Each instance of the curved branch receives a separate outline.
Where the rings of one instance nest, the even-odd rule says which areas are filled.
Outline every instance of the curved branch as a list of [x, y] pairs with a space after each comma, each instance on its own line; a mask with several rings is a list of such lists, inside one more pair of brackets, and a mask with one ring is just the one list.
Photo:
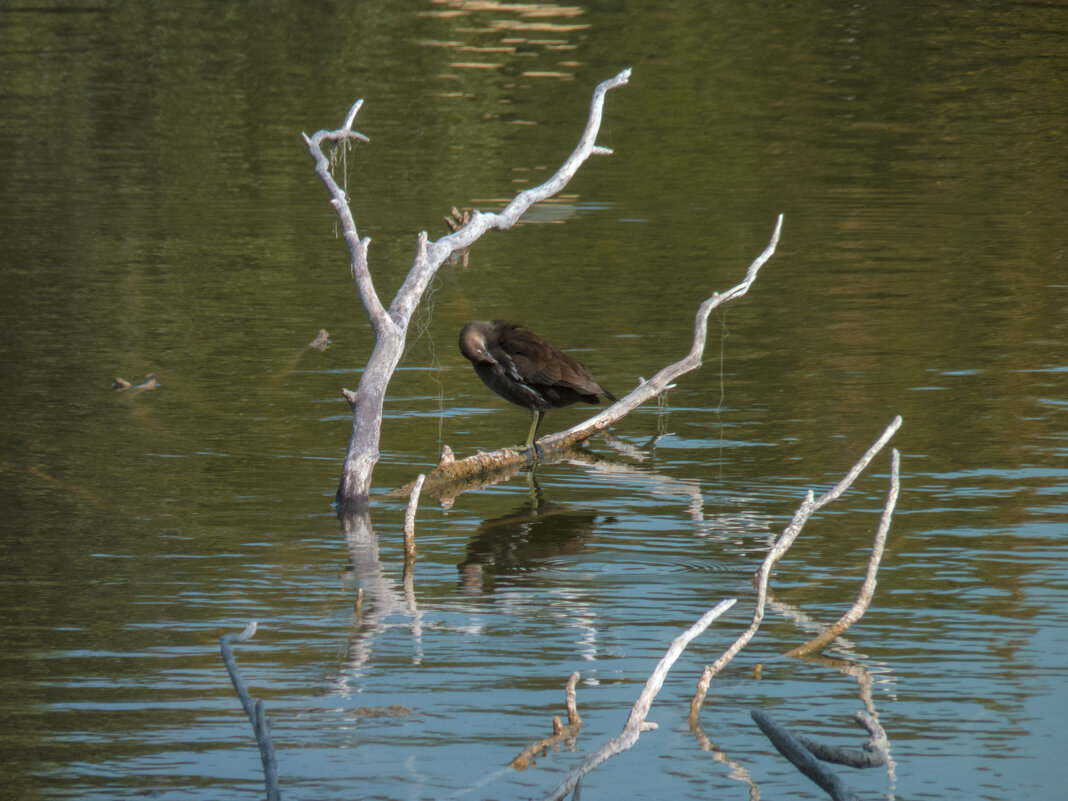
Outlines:
[[785, 757], [807, 777], [824, 789], [836, 801], [859, 801], [858, 797], [835, 773], [825, 766], [790, 732], [776, 723], [764, 712], [754, 709], [750, 715], [779, 752]]
[[890, 487], [884, 509], [880, 519], [865, 578], [855, 603], [838, 621], [808, 642], [788, 652], [785, 656], [798, 657], [820, 650], [847, 630], [850, 626], [861, 618], [869, 606], [877, 584], [877, 573], [899, 491], [899, 478], [900, 456], [896, 449], [891, 450], [891, 472]]
[[336, 182], [330, 170], [330, 161], [322, 150], [322, 142], [327, 141], [338, 143], [344, 148], [352, 140], [369, 142], [368, 137], [350, 129], [364, 101], [360, 98], [351, 108], [341, 128], [334, 131], [320, 130], [310, 137], [306, 134], [301, 134], [315, 162], [315, 170], [330, 194], [330, 202], [342, 224], [343, 234], [351, 254], [352, 273], [362, 302], [376, 330], [385, 323], [386, 314], [374, 288], [367, 259], [367, 252], [371, 239], [359, 237], [346, 193]]
[[[746, 294], [761, 268], [775, 252], [781, 232], [783, 217], [780, 213], [767, 248], [750, 264], [743, 282], [722, 293], [715, 293], [701, 304], [695, 317], [693, 342], [689, 353], [681, 360], [663, 368], [648, 381], [642, 379], [636, 388], [600, 413], [562, 432], [547, 435], [535, 442], [535, 449], [540, 453], [559, 450], [583, 441], [613, 425], [639, 406], [656, 397], [669, 388], [675, 379], [700, 367], [707, 338], [707, 321], [712, 311], [726, 302]], [[429, 486], [443, 488], [488, 472], [511, 468], [533, 461], [536, 456], [531, 452], [514, 448], [505, 448], [490, 452], [481, 452], [461, 460], [454, 460], [451, 449], [444, 453], [438, 465], [426, 475]]]

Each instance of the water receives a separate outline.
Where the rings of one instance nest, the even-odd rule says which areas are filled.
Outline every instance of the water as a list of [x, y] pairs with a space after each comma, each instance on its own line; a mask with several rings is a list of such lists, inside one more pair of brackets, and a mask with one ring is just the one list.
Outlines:
[[[0, 108], [1, 297], [0, 582], [4, 798], [249, 798], [262, 794], [258, 755], [218, 655], [217, 637], [259, 620], [257, 637], [235, 650], [246, 679], [271, 716], [286, 798], [537, 798], [621, 726], [645, 679], [672, 639], [725, 596], [739, 604], [690, 647], [673, 670], [650, 715], [661, 727], [586, 779], [584, 798], [623, 798], [825, 797], [776, 754], [748, 717], [753, 708], [830, 743], [860, 744], [852, 713], [871, 702], [890, 736], [894, 769], [844, 773], [862, 797], [1039, 799], [1063, 785], [1066, 625], [1065, 251], [1061, 7], [964, 4], [734, 8], [687, 2], [627, 14], [609, 4], [499, 8], [430, 3], [414, 6], [24, 6], [1, 10], [0, 59], [8, 83]], [[469, 318], [519, 319], [579, 356], [616, 395], [686, 353], [698, 302], [737, 283], [784, 212], [783, 242], [749, 294], [712, 319], [704, 367], [612, 430], [641, 460], [597, 439], [577, 458], [459, 497], [449, 510], [423, 498], [413, 590], [402, 583], [401, 502], [387, 493], [432, 465], [442, 443], [463, 455], [520, 440], [529, 418], [488, 393], [456, 350], [456, 333]], [[508, 233], [492, 233], [434, 281], [388, 399], [373, 513], [376, 540], [347, 539], [330, 505], [351, 422], [339, 388], [355, 386], [371, 342], [326, 199], [298, 134], [339, 124], [357, 96], [367, 99], [357, 125], [372, 141], [349, 155], [348, 185], [381, 295], [393, 295], [423, 228], [438, 236], [449, 206], [492, 209], [550, 174], [576, 143], [593, 86], [631, 65], [632, 83], [609, 94], [600, 142], [616, 153], [590, 161], [560, 197]], [[903, 487], [871, 610], [817, 662], [781, 657], [847, 608], [856, 594], [888, 483], [885, 453], [845, 497], [814, 519], [774, 575], [772, 604], [757, 638], [713, 683], [700, 725], [718, 750], [705, 750], [685, 720], [698, 675], [744, 629], [753, 608], [750, 575], [805, 493], [834, 484], [897, 413]], [[522, 773], [506, 767], [527, 743], [548, 735], [574, 670], [583, 729], [577, 740]], [[150, 372], [162, 386], [138, 396], [110, 389], [113, 376], [139, 381]], [[545, 431], [581, 420], [575, 408], [549, 413]], [[322, 327], [334, 341], [324, 353], [303, 349]]]

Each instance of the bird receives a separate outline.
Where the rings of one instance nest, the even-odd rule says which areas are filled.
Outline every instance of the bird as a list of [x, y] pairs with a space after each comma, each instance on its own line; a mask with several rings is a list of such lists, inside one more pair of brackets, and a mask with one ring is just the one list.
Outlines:
[[526, 327], [502, 320], [483, 321], [477, 320], [467, 323], [460, 332], [459, 345], [461, 354], [471, 361], [478, 376], [493, 391], [509, 402], [530, 409], [532, 418], [524, 449], [530, 449], [544, 414], [550, 409], [564, 407], [580, 401], [598, 405], [600, 395], [615, 403], [617, 398], [598, 384], [586, 366], [554, 346]]

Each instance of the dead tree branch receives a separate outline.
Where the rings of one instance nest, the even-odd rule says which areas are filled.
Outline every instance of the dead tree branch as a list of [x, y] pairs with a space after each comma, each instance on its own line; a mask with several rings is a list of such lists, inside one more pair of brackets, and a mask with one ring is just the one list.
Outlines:
[[807, 777], [824, 789], [836, 801], [860, 801], [853, 792], [836, 773], [821, 764], [818, 758], [790, 732], [777, 724], [764, 712], [754, 709], [750, 715], [780, 753], [785, 757]]
[[249, 640], [255, 633], [257, 626], [256, 622], [251, 622], [240, 634], [227, 634], [220, 637], [220, 647], [225, 664], [232, 683], [253, 728], [260, 751], [268, 801], [280, 801], [277, 768], [273, 745], [270, 734], [270, 720], [266, 717], [262, 700], [253, 700], [246, 684], [241, 676], [232, 653], [232, 644]]
[[645, 721], [652, 703], [662, 687], [668, 672], [689, 643], [709, 627], [711, 623], [735, 604], [736, 599], [726, 599], [706, 613], [688, 629], [675, 639], [648, 679], [642, 692], [633, 707], [620, 735], [606, 743], [569, 772], [562, 782], [546, 796], [546, 801], [559, 801], [574, 789], [584, 776], [606, 760], [627, 750], [636, 743], [641, 733], [657, 728], [656, 724]]
[[835, 487], [816, 499], [811, 489], [788, 525], [766, 555], [754, 579], [757, 595], [753, 618], [749, 626], [727, 650], [711, 665], [705, 667], [693, 698], [689, 717], [691, 726], [695, 725], [712, 678], [720, 672], [754, 636], [763, 618], [771, 572], [793, 543], [810, 517], [817, 511], [839, 497], [855, 480], [901, 426], [902, 418], [897, 415], [875, 443], [874, 443]]
[[516, 770], [524, 770], [532, 764], [535, 757], [540, 753], [564, 740], [576, 737], [581, 728], [582, 722], [577, 710], [576, 697], [576, 686], [581, 674], [577, 672], [573, 672], [567, 683], [565, 693], [565, 701], [568, 718], [568, 722], [566, 726], [562, 724], [558, 716], [553, 716], [553, 735], [530, 744], [516, 757], [511, 761], [510, 766]]
[[530, 206], [561, 191], [590, 156], [612, 153], [609, 149], [596, 145], [605, 95], [609, 90], [627, 84], [631, 70], [627, 69], [598, 85], [593, 94], [587, 123], [579, 144], [555, 174], [545, 183], [519, 193], [500, 213], [474, 212], [468, 222], [457, 230], [433, 242], [429, 241], [425, 231], [418, 234], [414, 261], [405, 280], [387, 309], [375, 290], [368, 260], [369, 238], [359, 236], [346, 193], [335, 180], [330, 168], [330, 162], [322, 147], [324, 142], [348, 143], [353, 140], [368, 141], [366, 137], [351, 129], [363, 101], [357, 101], [350, 110], [341, 128], [335, 131], [321, 131], [303, 138], [315, 162], [315, 171], [329, 191], [330, 201], [341, 221], [343, 234], [351, 255], [351, 268], [360, 298], [375, 333], [375, 344], [356, 392], [345, 394], [353, 407], [353, 427], [336, 498], [342, 511], [358, 511], [368, 506], [372, 472], [378, 460], [382, 412], [387, 386], [402, 355], [409, 322], [433, 276], [452, 253], [466, 249], [491, 229], [508, 230]]
[[891, 469], [890, 488], [874, 541], [865, 578], [858, 596], [853, 606], [835, 623], [808, 642], [788, 652], [785, 656], [803, 656], [820, 650], [836, 638], [862, 617], [870, 604], [877, 584], [877, 573], [900, 488], [899, 476], [900, 456], [896, 449], [891, 450]]
[[[646, 402], [657, 397], [669, 387], [675, 379], [701, 366], [707, 337], [707, 322], [712, 311], [726, 302], [745, 295], [755, 280], [760, 269], [774, 254], [780, 237], [783, 217], [780, 213], [767, 248], [750, 264], [743, 282], [722, 293], [714, 293], [699, 306], [694, 323], [694, 336], [690, 351], [684, 358], [662, 369], [648, 381], [642, 380], [634, 390], [595, 416], [565, 431], [544, 436], [536, 442], [536, 449], [542, 453], [572, 446], [606, 429]], [[461, 460], [454, 460], [451, 449], [444, 453], [438, 465], [427, 474], [427, 485], [434, 494], [440, 494], [448, 488], [487, 473], [515, 467], [533, 459], [533, 453], [513, 448], [504, 448], [489, 453], [481, 452]]]

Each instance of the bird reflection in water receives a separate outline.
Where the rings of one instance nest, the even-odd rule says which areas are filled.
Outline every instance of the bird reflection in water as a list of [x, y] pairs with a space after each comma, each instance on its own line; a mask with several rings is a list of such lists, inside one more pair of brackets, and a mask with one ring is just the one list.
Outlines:
[[533, 478], [528, 474], [531, 485], [531, 495], [510, 514], [482, 522], [468, 546], [466, 559], [458, 565], [462, 585], [468, 592], [492, 592], [498, 586], [516, 583], [507, 579], [529, 572], [536, 572], [555, 557], [580, 553], [600, 526], [612, 522], [612, 518], [590, 511], [542, 500]]

